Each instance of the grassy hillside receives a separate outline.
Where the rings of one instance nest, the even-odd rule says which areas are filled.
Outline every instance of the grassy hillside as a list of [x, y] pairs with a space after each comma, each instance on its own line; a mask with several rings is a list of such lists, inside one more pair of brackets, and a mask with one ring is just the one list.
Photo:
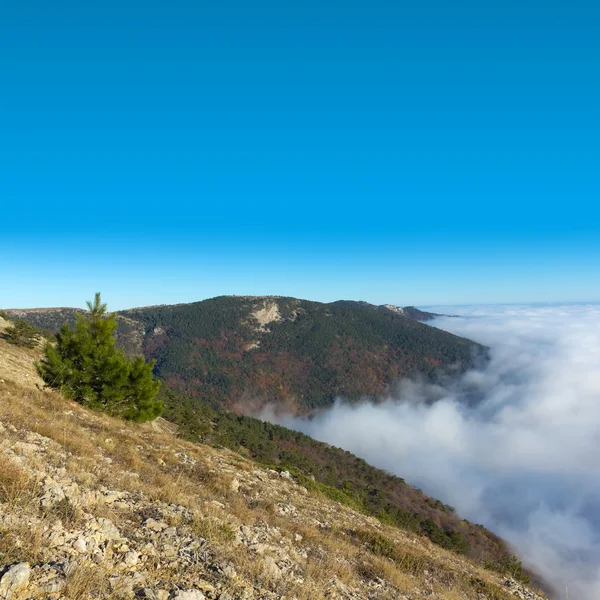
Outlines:
[[[393, 527], [366, 514], [361, 505], [353, 507], [349, 495], [335, 490], [306, 476], [288, 477], [256, 463], [247, 456], [252, 443], [238, 444], [241, 454], [185, 440], [164, 420], [142, 425], [124, 422], [84, 408], [54, 392], [43, 389], [32, 365], [40, 350], [19, 348], [0, 341], [0, 586], [18, 584], [10, 594], [13, 599], [59, 597], [64, 600], [156, 598], [179, 600], [186, 598], [272, 600], [284, 597], [300, 600], [427, 598], [434, 600], [508, 600], [515, 595], [542, 600], [511, 578], [482, 567], [481, 562], [445, 549], [414, 532]], [[234, 423], [238, 418], [208, 412], [210, 431], [246, 436], [260, 423], [241, 418], [242, 429], [218, 424], [219, 418]], [[283, 430], [260, 424], [265, 434], [258, 437], [275, 441], [289, 439]], [[9, 578], [18, 571], [20, 578]]]
[[428, 537], [433, 543], [457, 553], [466, 555], [501, 571], [510, 570], [514, 576], [526, 577], [503, 540], [481, 526], [462, 519], [456, 514], [454, 508], [428, 496], [402, 479], [374, 467], [349, 452], [315, 440], [299, 432], [253, 418], [221, 410], [215, 410], [203, 403], [177, 395], [164, 387], [161, 394], [165, 407], [164, 417], [178, 426], [180, 434], [187, 439], [237, 451], [259, 462], [281, 470], [288, 470], [307, 487], [321, 491], [329, 497], [379, 519], [383, 522]]
[[[281, 297], [219, 297], [191, 304], [142, 308], [119, 312], [117, 336], [120, 344], [130, 355], [142, 353], [147, 357], [156, 359], [156, 374], [173, 389], [204, 400], [214, 406], [246, 411], [270, 401], [285, 406], [289, 410], [303, 412], [332, 403], [337, 395], [355, 401], [362, 396], [376, 396], [385, 393], [388, 385], [400, 377], [418, 373], [428, 378], [469, 367], [472, 363], [474, 354], [485, 349], [472, 342], [418, 322], [432, 315], [412, 308], [380, 307], [361, 302], [340, 301], [328, 304]], [[24, 318], [36, 326], [56, 330], [63, 321], [73, 323], [77, 309], [8, 311], [11, 316]]]

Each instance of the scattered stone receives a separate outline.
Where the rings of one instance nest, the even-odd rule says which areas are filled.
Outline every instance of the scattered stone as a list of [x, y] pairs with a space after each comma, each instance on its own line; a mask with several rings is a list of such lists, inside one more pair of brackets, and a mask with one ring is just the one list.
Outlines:
[[220, 569], [223, 574], [230, 579], [233, 579], [237, 577], [237, 573], [234, 567], [228, 563], [223, 563], [220, 565]]
[[137, 565], [139, 561], [139, 553], [136, 551], [128, 551], [124, 558], [123, 562], [129, 567], [131, 567]]
[[168, 538], [176, 538], [177, 536], [177, 529], [174, 527], [169, 527], [162, 531], [162, 536]]
[[280, 568], [272, 557], [269, 556], [263, 559], [263, 572], [268, 576], [274, 579], [278, 579], [282, 577], [282, 572]]
[[173, 600], [206, 600], [205, 595], [201, 592], [197, 590], [190, 590], [184, 591], [177, 592], [175, 596], [173, 596]]
[[168, 592], [164, 590], [154, 590], [150, 588], [142, 588], [136, 594], [138, 598], [143, 598], [147, 600], [168, 600], [169, 596]]
[[8, 600], [12, 597], [14, 593], [26, 587], [29, 582], [31, 571], [30, 565], [26, 561], [15, 565], [9, 568], [0, 580], [0, 598]]
[[149, 529], [156, 532], [160, 532], [167, 528], [167, 524], [161, 521], [158, 521], [152, 518], [150, 518], [145, 521], [144, 526]]

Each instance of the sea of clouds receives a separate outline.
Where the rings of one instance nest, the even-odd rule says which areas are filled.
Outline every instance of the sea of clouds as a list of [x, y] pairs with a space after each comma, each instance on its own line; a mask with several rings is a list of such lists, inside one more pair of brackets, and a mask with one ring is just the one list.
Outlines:
[[600, 599], [600, 305], [573, 305], [565, 306], [517, 306], [437, 307], [436, 312], [461, 315], [457, 318], [439, 317], [430, 324], [490, 346], [491, 362], [437, 387], [418, 381], [399, 381], [392, 396], [382, 403], [349, 405], [338, 399], [334, 407], [308, 419], [280, 416], [277, 421], [328, 443], [347, 449], [374, 465], [394, 473], [456, 508], [459, 515], [487, 526], [514, 545], [522, 559], [556, 587], [558, 597], [566, 597], [566, 586], [571, 599], [592, 600]]

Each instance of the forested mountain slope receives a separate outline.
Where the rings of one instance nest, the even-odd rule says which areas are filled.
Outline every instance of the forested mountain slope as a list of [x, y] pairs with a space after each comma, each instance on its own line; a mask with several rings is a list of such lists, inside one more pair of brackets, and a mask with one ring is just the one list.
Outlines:
[[[399, 378], [418, 374], [431, 379], [442, 373], [459, 372], [472, 365], [475, 356], [485, 351], [484, 347], [417, 321], [434, 316], [411, 307], [377, 306], [362, 302], [339, 301], [327, 304], [284, 297], [254, 297], [224, 296], [189, 304], [140, 308], [118, 312], [118, 340], [130, 354], [143, 353], [147, 359], [156, 358], [155, 373], [173, 389], [204, 400], [215, 406], [248, 412], [270, 402], [295, 412], [307, 412], [317, 407], [330, 405], [337, 396], [356, 401], [364, 396], [376, 397], [385, 393], [388, 386]], [[41, 327], [57, 329], [61, 320], [74, 320], [75, 309], [61, 309], [56, 314], [47, 309], [43, 311], [8, 311], [11, 316], [20, 316]]]

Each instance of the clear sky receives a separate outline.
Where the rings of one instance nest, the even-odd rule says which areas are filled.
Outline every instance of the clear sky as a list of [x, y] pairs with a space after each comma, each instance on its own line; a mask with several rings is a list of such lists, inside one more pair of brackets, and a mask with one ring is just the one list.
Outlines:
[[220, 294], [282, 294], [327, 301], [342, 298], [409, 304], [600, 300], [600, 6], [598, 2], [508, 1], [223, 1], [4, 1], [0, 2], [0, 307], [82, 305], [99, 289], [112, 309], [141, 305], [192, 301]]

